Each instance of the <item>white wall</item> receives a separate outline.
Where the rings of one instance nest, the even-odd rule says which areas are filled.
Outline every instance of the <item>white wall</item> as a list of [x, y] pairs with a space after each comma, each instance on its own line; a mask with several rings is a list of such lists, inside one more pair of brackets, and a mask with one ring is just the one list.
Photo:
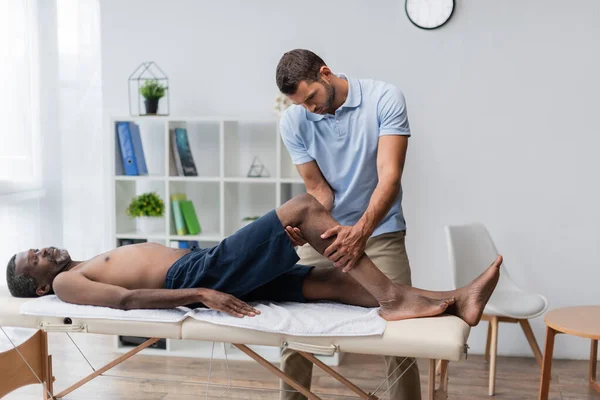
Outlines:
[[[101, 0], [102, 57], [105, 116], [128, 114], [127, 77], [141, 61], [154, 60], [170, 77], [172, 115], [234, 115], [253, 117], [269, 116], [276, 91], [274, 71], [282, 52], [297, 47], [309, 48], [321, 55], [335, 72], [390, 81], [405, 91], [413, 134], [404, 178], [405, 210], [409, 228], [408, 243], [415, 285], [433, 289], [451, 288], [451, 281], [443, 225], [479, 220], [488, 225], [513, 277], [524, 287], [546, 294], [552, 307], [599, 302], [600, 196], [597, 175], [600, 165], [596, 153], [600, 143], [596, 118], [600, 91], [598, 46], [600, 2], [592, 1], [507, 1], [459, 0], [452, 20], [439, 31], [419, 30], [406, 19], [403, 0], [282, 2], [274, 0], [252, 1], [131, 1]], [[502, 325], [499, 342], [500, 354], [531, 354], [525, 339], [516, 326]], [[588, 358], [589, 341], [558, 337], [555, 356]], [[472, 352], [483, 352], [486, 323], [473, 329], [470, 341]], [[544, 339], [543, 320], [539, 317], [532, 325], [542, 348]]]

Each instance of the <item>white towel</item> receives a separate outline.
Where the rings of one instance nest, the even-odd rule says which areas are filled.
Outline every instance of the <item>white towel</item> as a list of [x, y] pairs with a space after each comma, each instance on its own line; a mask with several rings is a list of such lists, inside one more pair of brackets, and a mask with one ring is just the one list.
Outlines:
[[307, 303], [294, 303], [290, 302], [278, 303], [260, 303], [249, 303], [262, 313], [256, 316], [239, 318], [214, 310], [198, 308], [190, 315], [195, 319], [212, 323], [261, 331], [301, 336], [359, 336], [382, 335], [387, 323], [378, 313], [378, 308], [366, 308], [329, 302]]
[[61, 301], [56, 295], [48, 295], [31, 300], [22, 304], [20, 308], [20, 313], [25, 315], [44, 316], [95, 319], [124, 320], [128, 320], [150, 322], [178, 322], [186, 318], [186, 313], [190, 310], [184, 307], [171, 309], [149, 309], [123, 310], [105, 307], [72, 304]]
[[359, 336], [382, 335], [387, 322], [379, 316], [377, 308], [365, 308], [328, 302], [306, 303], [271, 303], [255, 302], [249, 304], [261, 311], [259, 316], [238, 318], [218, 311], [202, 308], [191, 310], [185, 307], [170, 309], [139, 309], [127, 311], [105, 307], [72, 304], [63, 302], [54, 295], [49, 295], [30, 300], [21, 305], [20, 313], [25, 315], [95, 319], [124, 320], [152, 322], [179, 322], [190, 316], [195, 319], [216, 324], [300, 336]]

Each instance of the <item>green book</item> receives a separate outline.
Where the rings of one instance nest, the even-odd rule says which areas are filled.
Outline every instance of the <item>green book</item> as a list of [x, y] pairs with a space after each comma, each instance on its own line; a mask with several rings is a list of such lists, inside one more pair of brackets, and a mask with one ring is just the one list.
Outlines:
[[186, 200], [186, 194], [172, 194], [171, 199], [172, 213], [175, 225], [177, 235], [186, 235], [187, 233], [186, 225], [184, 219], [180, 206], [182, 201]]
[[191, 235], [195, 235], [201, 233], [201, 227], [197, 217], [193, 203], [189, 200], [181, 200], [180, 203], [181, 213], [183, 214], [183, 218], [188, 231]]

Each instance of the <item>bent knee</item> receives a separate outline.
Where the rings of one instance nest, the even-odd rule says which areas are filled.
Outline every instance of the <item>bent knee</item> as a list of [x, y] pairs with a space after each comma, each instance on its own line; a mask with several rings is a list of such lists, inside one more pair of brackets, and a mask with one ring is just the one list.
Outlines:
[[324, 208], [318, 200], [312, 195], [307, 193], [303, 193], [296, 197], [298, 201], [301, 205], [304, 210], [309, 213], [316, 211], [324, 210]]

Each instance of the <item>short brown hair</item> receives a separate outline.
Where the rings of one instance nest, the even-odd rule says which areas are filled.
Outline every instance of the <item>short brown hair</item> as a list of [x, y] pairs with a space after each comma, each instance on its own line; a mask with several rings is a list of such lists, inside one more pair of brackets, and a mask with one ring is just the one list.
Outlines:
[[297, 91], [298, 85], [301, 81], [305, 81], [309, 84], [319, 80], [319, 71], [322, 66], [326, 65], [324, 61], [317, 55], [310, 50], [300, 49], [296, 49], [285, 53], [281, 58], [277, 66], [276, 73], [276, 80], [278, 88], [283, 94], [292, 95]]

